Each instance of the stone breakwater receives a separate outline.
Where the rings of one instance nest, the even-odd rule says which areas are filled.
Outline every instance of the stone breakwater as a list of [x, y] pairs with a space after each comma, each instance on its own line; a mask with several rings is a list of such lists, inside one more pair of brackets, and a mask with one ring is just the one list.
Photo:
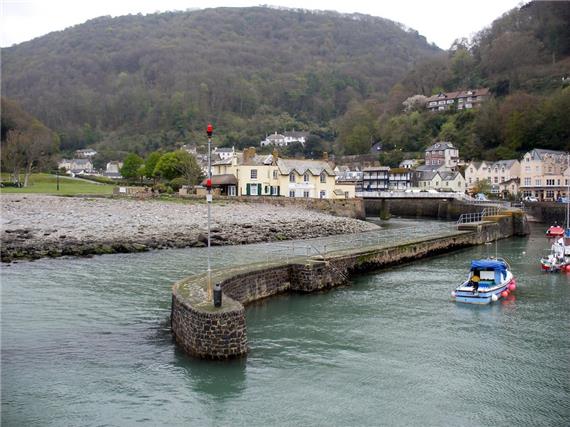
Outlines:
[[[1, 195], [2, 244], [0, 257], [4, 263], [17, 259], [30, 259], [70, 255], [79, 256], [109, 253], [132, 252], [163, 248], [200, 247], [207, 246], [207, 206], [205, 202], [176, 202], [172, 201], [65, 197], [34, 195]], [[293, 206], [279, 206], [260, 204], [249, 204], [226, 201], [213, 203], [212, 211], [211, 245], [234, 245], [294, 239], [304, 239], [338, 234], [362, 232], [376, 229], [377, 225], [354, 219], [341, 217]]]

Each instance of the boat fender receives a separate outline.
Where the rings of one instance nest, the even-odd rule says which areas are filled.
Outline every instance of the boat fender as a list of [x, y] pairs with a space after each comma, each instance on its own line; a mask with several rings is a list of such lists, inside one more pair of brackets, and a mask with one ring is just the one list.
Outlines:
[[451, 291], [451, 297], [454, 298], [455, 298], [456, 294], [455, 291]]
[[501, 292], [501, 296], [504, 298], [505, 298], [509, 295], [508, 291], [505, 290]]
[[491, 300], [494, 302], [498, 301], [499, 298], [498, 298], [497, 294], [493, 294], [491, 297]]
[[508, 289], [510, 291], [514, 291], [516, 289], [516, 285], [513, 281], [513, 283], [509, 284]]

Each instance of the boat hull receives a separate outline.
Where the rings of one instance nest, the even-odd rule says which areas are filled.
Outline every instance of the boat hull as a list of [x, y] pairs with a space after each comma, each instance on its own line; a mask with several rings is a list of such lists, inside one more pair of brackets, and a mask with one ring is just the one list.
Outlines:
[[512, 275], [500, 285], [490, 288], [485, 288], [481, 289], [477, 292], [473, 292], [472, 290], [462, 290], [462, 288], [468, 287], [467, 282], [455, 290], [453, 298], [457, 302], [469, 304], [485, 305], [493, 302], [493, 295], [496, 295], [496, 299], [497, 301], [503, 298], [503, 292], [511, 293], [510, 286], [515, 284], [515, 280]]

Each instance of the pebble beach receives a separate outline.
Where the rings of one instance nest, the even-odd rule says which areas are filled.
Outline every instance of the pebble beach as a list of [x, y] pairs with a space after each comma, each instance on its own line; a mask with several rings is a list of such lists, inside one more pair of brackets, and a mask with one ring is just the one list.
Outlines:
[[[207, 205], [203, 202], [192, 202], [80, 197], [63, 197], [40, 195], [17, 195], [9, 194], [0, 196], [2, 236], [1, 258], [4, 263], [19, 259], [29, 259], [70, 255], [79, 256], [108, 253], [145, 251], [151, 249], [207, 246]], [[360, 220], [336, 216], [295, 206], [280, 206], [258, 203], [218, 202], [212, 204], [211, 245], [232, 245], [318, 237], [367, 231], [377, 229], [376, 225]]]

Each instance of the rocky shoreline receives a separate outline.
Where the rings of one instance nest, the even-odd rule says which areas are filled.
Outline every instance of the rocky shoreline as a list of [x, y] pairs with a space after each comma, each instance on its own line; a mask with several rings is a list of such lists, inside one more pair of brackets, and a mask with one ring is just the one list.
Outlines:
[[[1, 262], [11, 262], [15, 260], [65, 256], [88, 256], [98, 254], [137, 252], [153, 249], [193, 247], [203, 247], [207, 245], [207, 205], [202, 201], [187, 202], [77, 197], [63, 197], [39, 195], [1, 195], [2, 244], [0, 254]], [[217, 202], [212, 206], [211, 245], [233, 245], [319, 237], [360, 232], [376, 229], [376, 225], [355, 219], [340, 217], [299, 207], [231, 202]]]

